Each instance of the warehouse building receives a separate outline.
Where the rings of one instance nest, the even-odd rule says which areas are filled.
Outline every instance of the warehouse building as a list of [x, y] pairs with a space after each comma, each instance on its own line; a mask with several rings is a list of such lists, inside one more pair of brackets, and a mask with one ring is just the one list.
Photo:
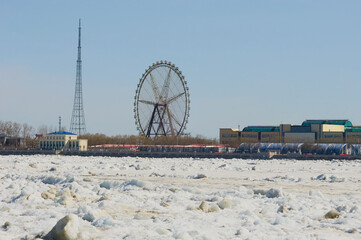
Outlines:
[[240, 134], [242, 133], [238, 130], [240, 129], [225, 128], [221, 128], [220, 130], [220, 134], [221, 144], [232, 144], [239, 143], [240, 139]]
[[64, 150], [87, 151], [88, 149], [88, 140], [86, 139], [78, 139], [76, 134], [69, 132], [53, 132], [44, 136], [40, 141], [40, 149], [47, 150]]
[[321, 155], [361, 155], [361, 144], [332, 143], [314, 143], [310, 144], [306, 143], [241, 143], [239, 147], [236, 150], [237, 153], [266, 153], [270, 156], [278, 154], [303, 154], [312, 155], [316, 154]]
[[301, 125], [281, 124], [278, 126], [251, 126], [245, 127], [241, 132], [239, 129], [223, 128], [220, 129], [220, 144], [231, 144], [236, 145], [242, 143], [348, 143], [357, 144], [361, 143], [361, 126], [353, 126], [349, 120], [305, 120]]
[[13, 137], [7, 136], [3, 134], [0, 134], [0, 147], [12, 148], [17, 147], [24, 147], [25, 145], [25, 139], [20, 137]]

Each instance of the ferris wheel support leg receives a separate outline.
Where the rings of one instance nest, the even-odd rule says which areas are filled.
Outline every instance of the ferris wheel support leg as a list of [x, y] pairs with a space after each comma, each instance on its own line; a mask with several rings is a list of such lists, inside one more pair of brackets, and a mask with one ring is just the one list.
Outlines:
[[[166, 133], [163, 121], [165, 113], [165, 110], [163, 109], [162, 114], [162, 116], [159, 110], [158, 108], [158, 110], [159, 122], [160, 120], [157, 132], [158, 134], [159, 129], [162, 128], [163, 132], [163, 134], [160, 134], [166, 136]], [[166, 105], [164, 105], [163, 108], [165, 108], [166, 108]]]
[[158, 104], [154, 105], [154, 109], [149, 123], [147, 133], [147, 137], [150, 137], [151, 129], [153, 125], [154, 117], [156, 111], [158, 107], [157, 105]]

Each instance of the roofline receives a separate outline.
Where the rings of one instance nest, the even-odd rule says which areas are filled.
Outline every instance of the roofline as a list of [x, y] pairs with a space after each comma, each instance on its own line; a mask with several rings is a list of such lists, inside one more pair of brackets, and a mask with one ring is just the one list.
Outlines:
[[[279, 127], [279, 125], [275, 125], [271, 126], [273, 125], [264, 126], [260, 125], [261, 126], [246, 126], [249, 127], [267, 127], [265, 128], [272, 127]], [[246, 128], [246, 127], [245, 126], [245, 128]]]
[[49, 133], [46, 135], [77, 135], [77, 134], [69, 132], [62, 131], [62, 132], [57, 131], [55, 132]]
[[347, 119], [307, 119], [304, 121], [350, 121]]

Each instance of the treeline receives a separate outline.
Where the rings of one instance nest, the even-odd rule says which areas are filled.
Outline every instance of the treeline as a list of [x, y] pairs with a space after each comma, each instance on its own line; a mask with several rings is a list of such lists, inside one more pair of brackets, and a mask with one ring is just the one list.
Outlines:
[[18, 137], [27, 138], [31, 138], [34, 132], [34, 131], [33, 127], [27, 124], [26, 123], [22, 124], [16, 122], [6, 121], [1, 121], [0, 119], [0, 134], [9, 137], [14, 137], [14, 138]]
[[[168, 136], [164, 136], [153, 138], [149, 138], [137, 135], [123, 135], [109, 136], [99, 133], [94, 134], [86, 134], [78, 137], [81, 138], [88, 139], [88, 146], [107, 144], [123, 144], [146, 145], [180, 145], [203, 144], [216, 144], [218, 143], [216, 139], [207, 138], [201, 135], [196, 135], [195, 137], [189, 136], [182, 136], [176, 137]], [[15, 122], [0, 120], [0, 135], [8, 138], [19, 139], [18, 141], [11, 141], [10, 145], [15, 145], [15, 147], [34, 148], [38, 148], [39, 144], [39, 137], [45, 135], [50, 132], [59, 131], [55, 127], [42, 125], [36, 130], [31, 126], [26, 123], [22, 124]], [[0, 142], [0, 146], [6, 146], [5, 142]], [[66, 131], [63, 127], [60, 131]], [[18, 144], [20, 141], [23, 144]]]
[[86, 134], [79, 137], [79, 138], [88, 139], [88, 146], [107, 144], [125, 144], [148, 145], [179, 145], [202, 144], [217, 144], [217, 139], [211, 139], [198, 135], [194, 137], [190, 136], [181, 136], [177, 137], [169, 136], [164, 136], [153, 138], [148, 138], [143, 136], [131, 135], [118, 135], [109, 137], [103, 134], [96, 133], [98, 134]]
[[0, 146], [7, 147], [30, 147], [34, 148], [38, 146], [37, 142], [34, 137], [34, 128], [26, 123], [22, 124], [16, 122], [6, 121], [1, 121], [0, 119], [0, 134], [2, 137], [0, 142]]
[[[15, 138], [18, 137], [26, 139], [29, 138], [35, 138], [36, 134], [41, 135], [45, 135], [50, 132], [58, 131], [58, 129], [52, 126], [42, 125], [41, 125], [36, 131], [34, 127], [26, 123], [21, 124], [21, 123], [14, 122], [10, 121], [4, 121], [0, 120], [0, 135], [3, 135], [7, 137], [11, 137]], [[65, 128], [60, 129], [63, 131], [64, 129]]]

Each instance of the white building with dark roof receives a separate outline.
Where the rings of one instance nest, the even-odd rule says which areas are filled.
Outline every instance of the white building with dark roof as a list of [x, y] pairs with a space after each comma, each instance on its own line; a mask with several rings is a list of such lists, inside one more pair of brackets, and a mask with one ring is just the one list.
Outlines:
[[51, 132], [53, 133], [49, 133], [43, 137], [40, 141], [40, 149], [47, 150], [68, 150], [83, 151], [87, 151], [88, 149], [88, 140], [86, 139], [78, 139], [76, 134], [69, 132]]

